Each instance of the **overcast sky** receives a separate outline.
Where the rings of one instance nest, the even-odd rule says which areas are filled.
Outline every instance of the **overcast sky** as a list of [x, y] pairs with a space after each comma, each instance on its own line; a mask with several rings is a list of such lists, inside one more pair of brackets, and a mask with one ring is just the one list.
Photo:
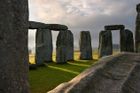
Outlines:
[[[138, 0], [29, 0], [29, 14], [30, 14], [29, 18], [30, 20], [42, 22], [50, 24], [50, 23], [54, 23], [67, 25], [72, 32], [73, 32], [74, 36], [75, 43], [75, 47], [78, 47], [79, 35], [80, 31], [90, 31], [92, 38], [92, 45], [93, 47], [97, 47], [98, 45], [98, 36], [100, 31], [103, 30], [105, 25], [112, 24], [124, 24], [126, 28], [132, 30], [134, 33], [135, 27], [136, 9], [135, 10], [136, 4], [140, 3], [140, 1]], [[29, 46], [30, 48], [34, 47], [35, 43], [35, 37], [34, 39], [35, 33], [35, 31], [30, 31], [29, 36]], [[119, 33], [117, 32], [113, 32], [113, 43], [118, 42], [119, 40]], [[56, 39], [58, 33], [57, 32], [53, 32], [53, 42], [55, 47], [55, 43]]]

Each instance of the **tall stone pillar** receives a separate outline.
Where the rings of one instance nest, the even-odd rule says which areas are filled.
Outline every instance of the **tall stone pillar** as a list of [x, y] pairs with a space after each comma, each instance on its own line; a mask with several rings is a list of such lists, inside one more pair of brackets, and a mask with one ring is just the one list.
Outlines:
[[53, 49], [52, 40], [52, 35], [51, 30], [47, 29], [37, 29], [36, 36], [36, 59], [35, 57], [36, 61], [36, 64], [39, 65], [43, 65], [45, 61], [46, 62], [51, 62], [52, 60], [52, 53]]
[[66, 36], [65, 38], [67, 39], [67, 60], [69, 61], [73, 61], [74, 59], [74, 42], [73, 33], [69, 30], [67, 30], [66, 32], [65, 30]]
[[82, 31], [80, 34], [80, 43], [79, 41], [80, 45], [80, 59], [83, 60], [92, 60], [92, 50], [91, 39], [90, 32], [88, 31]]
[[98, 47], [99, 51], [99, 57], [101, 57], [105, 56], [112, 55], [113, 50], [112, 49], [112, 35], [111, 31], [101, 31], [99, 35], [99, 49]]
[[136, 22], [136, 26], [135, 37], [135, 42], [136, 52], [140, 53], [140, 4], [138, 4], [136, 8], [137, 12]]
[[134, 43], [133, 34], [130, 30], [126, 29], [125, 28], [126, 38], [126, 52], [134, 52]]
[[0, 0], [0, 41], [0, 93], [29, 93], [28, 82], [28, 41], [28, 0]]
[[65, 31], [60, 31], [57, 37], [56, 46], [56, 63], [61, 63], [59, 64], [63, 63], [66, 63], [67, 61], [67, 38], [66, 40], [67, 35]]
[[120, 51], [122, 52], [126, 51], [126, 41], [127, 37], [126, 39], [126, 34], [124, 29], [121, 29], [120, 32]]

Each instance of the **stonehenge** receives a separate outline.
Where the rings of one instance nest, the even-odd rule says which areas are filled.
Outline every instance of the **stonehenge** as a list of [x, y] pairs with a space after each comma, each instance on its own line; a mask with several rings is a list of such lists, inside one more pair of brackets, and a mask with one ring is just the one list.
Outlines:
[[[112, 55], [112, 36], [111, 31], [114, 30], [120, 30], [120, 51], [123, 52], [134, 52], [134, 46], [133, 33], [129, 30], [124, 28], [126, 27], [123, 25], [108, 25], [104, 27], [105, 31], [101, 31], [99, 37], [99, 49], [98, 47], [99, 53], [99, 57], [110, 55]], [[108, 31], [108, 35], [107, 33]]]
[[135, 44], [136, 52], [140, 53], [140, 5], [139, 3], [136, 7], [137, 14], [136, 21], [136, 25], [135, 38]]
[[[1, 12], [0, 17], [0, 76], [0, 93], [29, 93], [28, 73], [29, 67], [28, 59], [29, 61], [28, 54], [28, 29], [37, 29], [36, 36], [36, 61], [37, 65], [42, 65], [46, 62], [52, 61], [52, 52], [53, 48], [52, 41], [52, 35], [51, 30], [58, 31], [60, 32], [57, 38], [56, 61], [58, 63], [65, 63], [69, 60], [75, 60], [73, 55], [74, 51], [74, 41], [72, 32], [69, 30], [67, 26], [58, 24], [47, 24], [33, 21], [29, 21], [28, 16], [29, 16], [28, 11], [28, 0], [0, 0], [0, 7], [1, 5], [0, 12]], [[136, 53], [121, 53], [117, 55], [113, 55], [99, 60], [96, 64], [85, 71], [70, 81], [62, 84], [53, 90], [47, 93], [106, 93], [140, 93], [140, 72], [140, 53], [139, 55], [140, 49], [140, 4], [138, 4], [136, 9], [138, 14], [136, 20], [135, 43]], [[104, 31], [100, 31], [99, 38], [99, 58], [107, 55], [111, 55], [113, 50], [112, 47], [112, 37], [111, 30], [120, 30], [120, 46], [121, 52], [125, 51], [126, 52], [134, 52], [134, 45], [133, 34], [130, 30], [126, 29], [124, 25], [106, 25]], [[85, 60], [92, 60], [92, 49], [90, 31], [82, 31], [80, 35], [80, 59]], [[35, 65], [32, 65], [32, 68], [36, 68]]]
[[113, 50], [112, 47], [113, 49], [112, 42], [112, 35], [111, 31], [101, 31], [99, 35], [99, 57], [107, 56], [108, 55], [112, 55]]
[[88, 31], [81, 31], [80, 35], [80, 39], [79, 43], [80, 47], [80, 59], [83, 60], [92, 60], [92, 50], [91, 39], [90, 32]]
[[36, 36], [36, 53], [35, 57], [36, 63], [38, 66], [44, 65], [44, 62], [52, 62], [52, 54], [53, 50], [52, 39], [52, 35], [51, 31], [53, 30], [54, 31], [64, 31], [68, 29], [68, 27], [64, 25], [58, 24], [47, 24], [39, 22], [31, 21], [29, 21], [29, 23], [28, 28], [31, 29], [37, 29]]
[[28, 73], [28, 15], [29, 17], [28, 10], [28, 0], [0, 0], [0, 13], [1, 11], [0, 18], [0, 93], [29, 93]]
[[120, 30], [120, 50], [121, 52], [124, 51], [126, 50], [122, 48], [127, 47], [125, 45], [125, 40], [124, 42], [125, 38], [124, 34], [125, 36], [124, 29], [125, 31], [125, 26], [123, 25], [107, 25], [106, 27], [105, 25], [105, 30], [111, 30], [109, 31], [116, 30]]

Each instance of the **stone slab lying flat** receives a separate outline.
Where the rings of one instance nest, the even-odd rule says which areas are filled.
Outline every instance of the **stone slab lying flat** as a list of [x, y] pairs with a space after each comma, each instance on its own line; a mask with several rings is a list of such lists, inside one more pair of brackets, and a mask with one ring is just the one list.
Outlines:
[[125, 26], [123, 25], [107, 25], [103, 28], [106, 30], [124, 30], [125, 28]]
[[119, 55], [105, 57], [99, 60], [96, 65], [93, 66], [82, 73], [70, 81], [65, 83], [61, 84], [53, 90], [47, 93], [140, 93], [140, 54], [130, 53], [120, 53], [122, 54], [117, 54]]
[[48, 29], [57, 31], [60, 30], [67, 30], [69, 28], [67, 26], [59, 24], [50, 24], [40, 23], [42, 22], [29, 21], [29, 29], [39, 29], [37, 28]]

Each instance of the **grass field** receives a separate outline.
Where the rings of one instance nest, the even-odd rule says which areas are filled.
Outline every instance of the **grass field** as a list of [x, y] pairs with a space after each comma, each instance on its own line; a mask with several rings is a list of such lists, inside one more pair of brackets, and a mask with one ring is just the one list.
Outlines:
[[[29, 80], [31, 93], [45, 93], [50, 90], [54, 88], [60, 84], [61, 83], [66, 82], [70, 80], [79, 74], [84, 70], [88, 68], [93, 64], [96, 63], [96, 62], [98, 58], [97, 52], [92, 53], [94, 54], [93, 56], [94, 60], [79, 60], [79, 52], [75, 52], [74, 54], [75, 60], [76, 61], [69, 62], [66, 64], [57, 64], [53, 62], [54, 63], [49, 63], [45, 65], [47, 66], [37, 68], [36, 70], [30, 70], [29, 73]], [[34, 55], [30, 55], [30, 62], [34, 64]], [[53, 59], [55, 62], [55, 55], [53, 55]]]

